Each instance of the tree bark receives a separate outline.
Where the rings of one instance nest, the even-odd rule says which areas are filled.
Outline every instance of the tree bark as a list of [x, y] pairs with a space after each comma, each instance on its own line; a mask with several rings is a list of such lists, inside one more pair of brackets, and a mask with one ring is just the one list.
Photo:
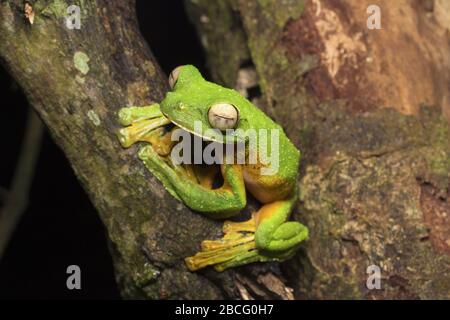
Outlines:
[[[63, 149], [74, 170], [96, 207], [107, 229], [116, 266], [118, 279], [125, 297], [175, 298], [217, 298], [222, 296], [221, 290], [201, 275], [187, 272], [181, 260], [182, 254], [193, 253], [197, 242], [214, 230], [213, 224], [187, 210], [174, 201], [148, 173], [136, 158], [136, 149], [122, 150], [114, 134], [117, 127], [116, 112], [121, 106], [146, 104], [161, 100], [167, 87], [165, 78], [138, 32], [133, 2], [85, 1], [73, 2], [82, 8], [82, 29], [73, 31], [65, 27], [66, 8], [70, 5], [62, 1], [39, 1], [32, 4], [35, 15], [34, 24], [30, 24], [24, 17], [22, 1], [2, 1], [0, 5], [0, 53], [3, 63], [15, 78], [48, 127], [57, 144]], [[198, 228], [183, 228], [192, 223]]]
[[[448, 1], [376, 1], [381, 10], [382, 30], [369, 30], [366, 25], [368, 7], [374, 1], [296, 0], [253, 1], [233, 0], [216, 2], [201, 0], [186, 2], [189, 14], [198, 31], [206, 52], [211, 73], [215, 79], [231, 86], [248, 81], [256, 70], [261, 94], [252, 100], [279, 122], [303, 153], [300, 187], [301, 206], [294, 217], [309, 226], [311, 236], [295, 259], [283, 265], [283, 271], [293, 287], [296, 298], [349, 298], [390, 299], [413, 298], [450, 298], [450, 129], [447, 121], [450, 117], [450, 46]], [[379, 267], [381, 272], [381, 289], [370, 290], [366, 285], [372, 265]]]
[[[301, 205], [294, 217], [309, 226], [312, 235], [295, 258], [281, 265], [281, 271], [271, 264], [257, 264], [221, 273], [210, 270], [194, 273], [187, 271], [182, 258], [196, 252], [202, 239], [218, 237], [221, 224], [192, 212], [170, 196], [137, 159], [135, 148], [123, 151], [114, 135], [118, 128], [116, 111], [121, 107], [160, 101], [167, 88], [166, 79], [138, 31], [133, 1], [70, 1], [83, 9], [81, 30], [67, 30], [64, 19], [69, 1], [30, 1], [35, 13], [34, 24], [24, 17], [23, 0], [0, 1], [0, 60], [16, 79], [62, 149], [98, 211], [108, 233], [118, 281], [124, 297], [141, 298], [290, 298], [290, 293], [281, 280], [293, 287], [295, 298], [450, 298], [449, 213], [450, 130], [440, 110], [448, 111], [448, 43], [441, 39], [449, 33], [441, 23], [449, 20], [442, 1], [435, 0], [433, 8], [419, 6], [419, 2], [382, 2], [382, 17], [407, 9], [405, 14], [387, 19], [382, 31], [365, 29], [365, 3], [351, 5], [349, 1], [203, 1], [189, 2], [189, 11], [198, 28], [214, 78], [230, 86], [240, 83], [252, 83], [254, 74], [248, 67], [254, 65], [262, 95], [254, 98], [256, 103], [279, 122], [303, 153], [300, 184]], [[382, 267], [382, 290], [368, 290], [366, 269], [371, 263]], [[386, 30], [398, 30], [394, 39]], [[421, 103], [437, 106], [419, 109]], [[404, 38], [402, 47], [393, 46]]]
[[[275, 297], [288, 299], [292, 295], [268, 266], [248, 266], [238, 271], [232, 270], [221, 273], [209, 270], [193, 273], [188, 271], [183, 259], [198, 252], [201, 240], [217, 238], [221, 231], [221, 223], [211, 220], [191, 211], [167, 193], [160, 182], [148, 172], [138, 159], [136, 147], [124, 150], [119, 143], [115, 133], [120, 126], [117, 121], [117, 111], [123, 106], [146, 105], [160, 101], [168, 88], [167, 78], [160, 69], [138, 30], [134, 1], [62, 1], [29, 1], [34, 16], [25, 16], [23, 0], [0, 1], [0, 61], [12, 75], [47, 126], [54, 140], [64, 152], [105, 225], [115, 266], [117, 280], [124, 298], [171, 299], [213, 299], [249, 297], [250, 286], [259, 298]], [[77, 4], [81, 9], [81, 29], [66, 28], [67, 7]]]

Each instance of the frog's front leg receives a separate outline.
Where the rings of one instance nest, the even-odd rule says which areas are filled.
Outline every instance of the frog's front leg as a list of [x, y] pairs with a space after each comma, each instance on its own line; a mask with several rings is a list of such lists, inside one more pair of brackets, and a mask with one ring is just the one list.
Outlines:
[[119, 130], [118, 135], [119, 140], [123, 147], [128, 148], [136, 142], [141, 141], [151, 142], [151, 136], [155, 133], [155, 129], [159, 128], [170, 123], [170, 121], [161, 113], [159, 104], [153, 104], [153, 105], [142, 107], [132, 107], [122, 108], [119, 112], [119, 119], [121, 124], [126, 127]]
[[186, 179], [186, 173], [181, 166], [173, 164], [167, 152], [161, 152], [166, 149], [170, 150], [170, 145], [174, 142], [170, 141], [170, 134], [159, 136], [158, 128], [171, 122], [162, 115], [158, 103], [147, 107], [132, 107], [124, 108], [119, 111], [120, 123], [127, 126], [119, 131], [118, 136], [123, 146], [128, 147], [139, 141], [149, 142], [151, 144], [141, 148], [139, 152], [140, 159], [144, 161], [146, 167], [160, 179], [171, 193], [192, 209], [207, 214], [213, 218], [223, 218], [236, 214], [246, 206], [246, 194], [241, 166], [236, 165], [223, 165], [221, 169], [224, 180], [223, 187], [216, 189], [208, 188], [207, 178], [204, 183], [199, 183], [190, 179]]
[[187, 206], [196, 211], [202, 212], [212, 218], [224, 218], [232, 216], [236, 214], [246, 206], [246, 194], [241, 167], [238, 165], [223, 165], [221, 169], [224, 182], [221, 188], [214, 189], [209, 188], [191, 179], [187, 179], [181, 167], [171, 164], [170, 159], [165, 159], [161, 157], [155, 152], [151, 146], [146, 146], [139, 151], [139, 156], [144, 162], [146, 166], [150, 171], [158, 173], [160, 180], [165, 181], [176, 194]]
[[139, 121], [154, 118], [158, 118], [164, 116], [160, 110], [160, 106], [157, 102], [153, 104], [148, 106], [136, 107], [131, 107], [121, 108], [118, 114], [121, 125], [127, 126]]

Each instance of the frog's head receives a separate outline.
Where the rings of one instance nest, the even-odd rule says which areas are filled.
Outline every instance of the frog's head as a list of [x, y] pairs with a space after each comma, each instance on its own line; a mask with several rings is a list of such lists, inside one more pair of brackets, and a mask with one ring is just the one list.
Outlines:
[[252, 109], [256, 109], [249, 101], [240, 95], [237, 91], [225, 88], [214, 83], [205, 80], [200, 73], [197, 68], [191, 65], [184, 65], [173, 70], [169, 77], [169, 81], [172, 91], [167, 93], [166, 97], [161, 103], [161, 111], [171, 122], [185, 130], [201, 137], [207, 140], [216, 141], [221, 141], [226, 133], [228, 141], [245, 141], [245, 135], [241, 133], [250, 127]]

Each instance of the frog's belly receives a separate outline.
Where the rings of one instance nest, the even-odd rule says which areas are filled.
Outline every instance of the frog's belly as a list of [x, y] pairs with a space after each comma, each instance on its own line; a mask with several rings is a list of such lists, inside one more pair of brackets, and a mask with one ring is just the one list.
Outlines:
[[263, 176], [258, 174], [254, 174], [251, 170], [243, 170], [243, 176], [246, 188], [256, 199], [263, 203], [269, 203], [275, 201], [284, 199], [288, 197], [291, 193], [293, 187], [291, 183], [284, 182], [283, 180], [277, 177], [273, 176]]

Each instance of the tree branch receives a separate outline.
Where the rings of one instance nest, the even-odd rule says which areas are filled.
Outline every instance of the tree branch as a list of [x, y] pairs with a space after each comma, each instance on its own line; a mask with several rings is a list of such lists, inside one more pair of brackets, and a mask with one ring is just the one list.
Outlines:
[[[450, 266], [450, 213], [450, 127], [444, 117], [450, 120], [449, 78], [450, 54], [448, 23], [450, 15], [445, 1], [376, 1], [381, 9], [382, 30], [369, 30], [366, 26], [366, 10], [372, 1], [291, 0], [255, 1], [238, 0], [218, 1], [185, 1], [207, 51], [212, 76], [233, 86], [238, 80], [239, 71], [230, 76], [230, 70], [253, 66], [257, 73], [262, 94], [253, 101], [274, 118], [302, 152], [299, 211], [294, 210], [293, 217], [310, 227], [310, 239], [302, 244], [303, 251], [282, 265], [296, 298], [362, 299], [449, 298]], [[367, 269], [371, 264], [380, 267], [382, 287], [377, 291], [366, 287]], [[224, 40], [230, 37], [230, 24], [237, 39], [245, 39], [247, 46]], [[243, 66], [238, 59], [231, 60], [220, 59], [236, 53], [238, 57], [252, 57]]]
[[[220, 234], [221, 224], [192, 212], [168, 194], [137, 158], [136, 148], [122, 149], [116, 137], [118, 127], [116, 112], [123, 106], [144, 105], [160, 101], [168, 87], [167, 80], [138, 31], [134, 1], [70, 1], [81, 7], [81, 29], [68, 29], [65, 24], [66, 8], [70, 5], [68, 1], [30, 1], [34, 14], [34, 23], [30, 24], [24, 16], [22, 0], [0, 1], [0, 53], [1, 61], [20, 85], [31, 103], [47, 126], [54, 140], [64, 152], [98, 212], [108, 232], [118, 281], [124, 297], [143, 298], [175, 298], [196, 299], [239, 298], [234, 269], [220, 274], [210, 270], [192, 273], [185, 268], [184, 258], [198, 251], [201, 240], [215, 238]], [[242, 269], [248, 275], [268, 272], [253, 266]], [[275, 296], [268, 290], [261, 286], [264, 298]]]
[[5, 204], [2, 208], [0, 216], [0, 259], [1, 259], [12, 235], [21, 216], [28, 206], [28, 200], [30, 188], [33, 181], [36, 165], [41, 147], [41, 142], [43, 134], [43, 126], [41, 121], [36, 114], [34, 110], [30, 109], [28, 115], [24, 138], [12, 182], [11, 189], [7, 192]]

